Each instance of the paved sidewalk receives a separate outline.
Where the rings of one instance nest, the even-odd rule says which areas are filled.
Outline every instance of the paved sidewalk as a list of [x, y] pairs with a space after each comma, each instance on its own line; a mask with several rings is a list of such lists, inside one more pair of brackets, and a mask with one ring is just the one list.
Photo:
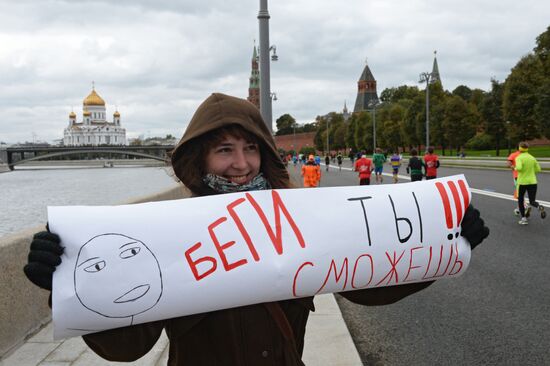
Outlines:
[[[54, 342], [52, 331], [52, 324], [51, 322], [7, 358], [0, 362], [0, 366], [111, 366], [118, 365], [163, 366], [167, 364], [168, 354], [168, 339], [164, 333], [152, 350], [144, 357], [133, 363], [108, 362], [102, 359], [87, 347], [80, 337]], [[315, 297], [316, 312], [311, 313], [307, 328], [304, 353], [303, 359], [306, 365], [323, 366], [357, 366], [362, 365], [360, 359], [333, 295], [329, 294]]]

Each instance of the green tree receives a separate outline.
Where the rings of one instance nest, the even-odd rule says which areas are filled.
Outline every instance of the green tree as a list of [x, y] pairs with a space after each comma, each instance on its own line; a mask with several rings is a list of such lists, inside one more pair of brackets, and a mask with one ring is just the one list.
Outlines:
[[387, 148], [394, 150], [403, 145], [402, 135], [401, 130], [401, 123], [404, 118], [406, 110], [398, 103], [391, 105], [386, 116], [386, 119], [383, 125], [382, 136], [384, 139], [385, 144], [383, 145]]
[[535, 56], [540, 60], [542, 72], [542, 80], [538, 92], [539, 98], [534, 109], [535, 117], [539, 122], [541, 126], [541, 133], [550, 139], [550, 25], [546, 31], [537, 37], [536, 42], [536, 46], [534, 49]]
[[419, 93], [418, 87], [414, 86], [401, 85], [403, 86], [388, 88], [384, 89], [380, 95], [380, 100], [384, 103], [395, 103], [401, 100], [406, 99], [414, 99]]
[[451, 149], [451, 155], [452, 153], [452, 147], [458, 149], [464, 146], [465, 143], [475, 135], [476, 126], [476, 122], [479, 118], [476, 108], [462, 99], [461, 97], [455, 95], [447, 99], [445, 106], [445, 116], [443, 122], [443, 127], [445, 130], [445, 135]]
[[283, 114], [283, 115], [279, 117], [276, 121], [277, 130], [276, 135], [287, 135], [292, 134], [294, 133], [294, 129], [296, 126], [296, 120], [289, 114]]
[[464, 85], [458, 85], [452, 92], [452, 94], [460, 97], [465, 101], [470, 101], [470, 100], [472, 96], [472, 90], [468, 87]]
[[355, 142], [355, 133], [357, 126], [357, 114], [353, 114], [347, 122], [346, 136], [345, 137], [347, 146], [353, 150], [353, 151], [357, 151], [357, 146]]
[[502, 108], [504, 85], [495, 79], [491, 79], [491, 91], [485, 94], [480, 111], [482, 117], [484, 122], [483, 125], [483, 131], [494, 139], [496, 155], [499, 156], [501, 147], [503, 146], [503, 142], [507, 139], [507, 135], [506, 124], [503, 117]]
[[544, 84], [541, 59], [532, 54], [530, 54], [521, 58], [505, 81], [503, 97], [503, 103], [504, 119], [510, 121], [510, 132], [513, 143], [523, 140], [530, 140], [541, 136], [542, 125], [535, 112], [535, 107], [539, 102], [541, 89]]
[[412, 101], [405, 113], [401, 127], [404, 139], [403, 143], [410, 147], [419, 147], [421, 139], [419, 139], [416, 130], [417, 122], [419, 118], [423, 118], [424, 114], [423, 111], [425, 107], [425, 97], [419, 94]]

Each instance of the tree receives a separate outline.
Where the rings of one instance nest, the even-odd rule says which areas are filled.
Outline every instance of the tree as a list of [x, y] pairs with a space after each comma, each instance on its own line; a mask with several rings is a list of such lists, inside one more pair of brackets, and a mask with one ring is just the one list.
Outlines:
[[401, 105], [397, 104], [393, 104], [389, 109], [387, 114], [387, 118], [383, 125], [382, 136], [385, 142], [384, 146], [393, 150], [397, 150], [401, 146], [403, 145], [401, 130], [400, 126], [405, 114], [405, 109]]
[[445, 130], [445, 135], [451, 148], [454, 147], [458, 150], [461, 146], [462, 148], [466, 142], [474, 136], [475, 132], [476, 120], [478, 120], [477, 109], [472, 105], [463, 100], [461, 97], [455, 95], [449, 98], [448, 98], [445, 104], [445, 116], [443, 122], [443, 127]]
[[472, 94], [472, 90], [468, 87], [464, 85], [458, 85], [452, 92], [452, 94], [460, 97], [465, 101], [470, 101]]
[[504, 85], [495, 79], [491, 79], [491, 91], [485, 94], [480, 111], [482, 117], [484, 122], [482, 126], [485, 133], [493, 138], [495, 143], [496, 155], [499, 156], [503, 141], [507, 136], [506, 124], [503, 117], [502, 110], [502, 105]]
[[544, 79], [542, 75], [542, 64], [540, 59], [533, 54], [529, 54], [521, 59], [512, 70], [505, 82], [503, 97], [503, 103], [504, 119], [510, 121], [510, 134], [514, 143], [523, 140], [528, 140], [540, 137], [542, 126], [535, 113], [535, 107], [539, 102], [541, 89], [544, 84]]
[[542, 80], [538, 91], [539, 99], [534, 109], [535, 117], [539, 122], [541, 126], [541, 133], [550, 139], [550, 25], [545, 32], [544, 32], [536, 38], [536, 46], [534, 49], [534, 55], [540, 60], [542, 72]]
[[406, 99], [412, 99], [416, 97], [419, 93], [418, 87], [412, 86], [403, 85], [396, 88], [395, 87], [389, 88], [384, 89], [380, 95], [380, 100], [385, 103], [395, 103], [401, 100]]
[[406, 111], [403, 119], [402, 128], [404, 139], [403, 143], [411, 147], [419, 147], [421, 139], [419, 139], [416, 131], [417, 121], [420, 117], [424, 117], [423, 110], [425, 107], [425, 97], [419, 94], [412, 101], [412, 102]]
[[277, 136], [282, 135], [287, 135], [292, 134], [294, 133], [294, 129], [296, 126], [296, 120], [289, 114], [283, 114], [283, 115], [279, 117], [276, 121], [277, 130], [276, 134]]

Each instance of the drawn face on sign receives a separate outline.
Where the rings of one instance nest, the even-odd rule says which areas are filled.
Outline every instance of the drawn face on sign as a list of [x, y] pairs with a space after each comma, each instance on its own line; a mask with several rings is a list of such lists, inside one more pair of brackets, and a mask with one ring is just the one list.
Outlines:
[[94, 237], [82, 246], [79, 252], [74, 273], [74, 283], [76, 295], [84, 307], [103, 316], [117, 318], [134, 316], [150, 309], [158, 302], [162, 294], [163, 284], [159, 263], [154, 255], [143, 242], [121, 234], [105, 234]]

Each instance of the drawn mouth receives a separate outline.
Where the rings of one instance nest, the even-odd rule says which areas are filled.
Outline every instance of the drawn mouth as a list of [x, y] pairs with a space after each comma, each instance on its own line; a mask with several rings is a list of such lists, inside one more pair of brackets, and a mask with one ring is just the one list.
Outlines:
[[145, 284], [136, 287], [126, 293], [118, 298], [114, 300], [114, 303], [122, 303], [131, 302], [136, 300], [142, 297], [148, 292], [150, 288], [150, 284]]

